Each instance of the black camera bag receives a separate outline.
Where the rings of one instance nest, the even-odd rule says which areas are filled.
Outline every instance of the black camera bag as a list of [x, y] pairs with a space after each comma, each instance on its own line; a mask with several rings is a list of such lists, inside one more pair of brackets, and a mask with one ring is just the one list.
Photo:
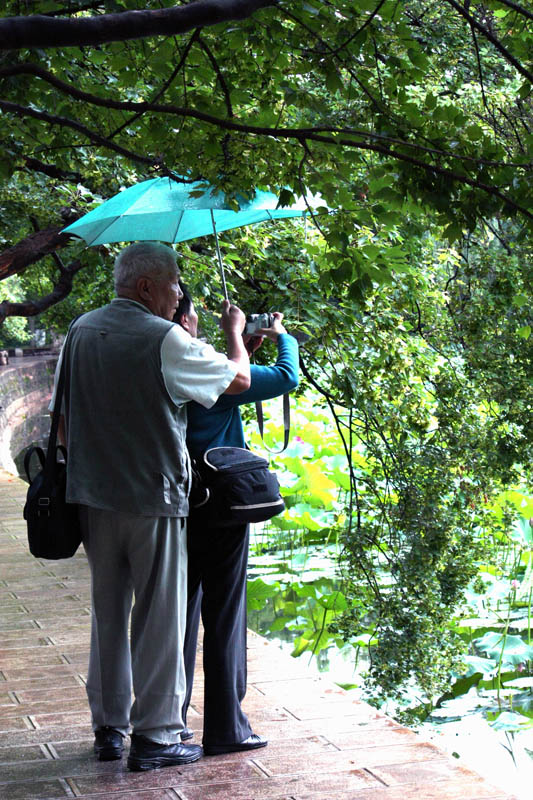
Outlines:
[[191, 512], [197, 520], [218, 527], [227, 527], [244, 523], [265, 521], [282, 512], [285, 507], [277, 477], [270, 469], [267, 460], [245, 448], [221, 446], [209, 449], [205, 454], [201, 463], [194, 465], [193, 474], [193, 487], [190, 499]]
[[[57, 388], [52, 418], [52, 423], [46, 455], [41, 447], [31, 447], [25, 454], [24, 465], [29, 484], [23, 515], [27, 523], [28, 541], [31, 554], [38, 558], [51, 559], [55, 560], [72, 557], [77, 550], [81, 541], [81, 530], [77, 504], [66, 503], [67, 451], [62, 445], [56, 445], [64, 383], [65, 357], [63, 358]], [[42, 467], [33, 480], [30, 476], [30, 461], [34, 452], [37, 456]], [[65, 461], [57, 460], [60, 453]]]

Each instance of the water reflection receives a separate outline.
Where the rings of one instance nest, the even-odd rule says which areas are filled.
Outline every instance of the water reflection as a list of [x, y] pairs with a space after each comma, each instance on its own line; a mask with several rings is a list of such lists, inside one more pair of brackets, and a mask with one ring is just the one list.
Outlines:
[[274, 642], [287, 653], [299, 656], [317, 674], [327, 673], [330, 679], [348, 688], [362, 685], [361, 675], [368, 667], [366, 648], [360, 649], [342, 642], [329, 631], [328, 624], [334, 614], [335, 598], [339, 596], [341, 586], [337, 574], [337, 547], [327, 545], [298, 547], [289, 535], [284, 542], [278, 531], [271, 539], [268, 532], [258, 528], [252, 532], [248, 574], [249, 599], [248, 622], [250, 628]]

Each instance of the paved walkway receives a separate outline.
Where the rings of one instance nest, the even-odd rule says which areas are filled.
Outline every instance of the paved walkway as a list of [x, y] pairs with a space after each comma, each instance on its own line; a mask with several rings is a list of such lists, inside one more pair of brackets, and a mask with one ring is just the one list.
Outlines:
[[[204, 758], [195, 764], [144, 773], [128, 773], [123, 762], [97, 762], [92, 755], [92, 736], [84, 686], [88, 653], [90, 616], [88, 568], [83, 553], [63, 562], [37, 561], [28, 552], [22, 511], [26, 484], [0, 470], [0, 797], [4, 800], [51, 800], [76, 797], [117, 800], [409, 800], [514, 800], [427, 742], [329, 682], [310, 676], [304, 664], [281, 653], [274, 645], [251, 633], [249, 639], [249, 687], [244, 706], [256, 730], [270, 739], [269, 747], [253, 752]], [[190, 718], [197, 742], [202, 740], [202, 675], [199, 661]]]

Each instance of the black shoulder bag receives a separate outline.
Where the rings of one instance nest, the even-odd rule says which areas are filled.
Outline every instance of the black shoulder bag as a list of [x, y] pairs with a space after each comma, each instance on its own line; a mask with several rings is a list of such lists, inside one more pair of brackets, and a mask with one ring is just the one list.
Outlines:
[[[63, 446], [56, 444], [65, 378], [65, 357], [63, 357], [57, 386], [50, 433], [46, 455], [41, 447], [31, 447], [25, 455], [24, 465], [29, 484], [23, 515], [27, 522], [28, 539], [30, 552], [34, 557], [54, 560], [72, 557], [76, 552], [81, 541], [81, 530], [77, 504], [66, 503], [67, 451]], [[30, 460], [35, 452], [42, 467], [32, 480], [30, 476]], [[65, 461], [57, 460], [60, 453]]]
[[267, 460], [245, 448], [220, 446], [205, 451], [202, 463], [193, 464], [193, 488], [190, 498], [191, 513], [197, 521], [220, 528], [245, 523], [265, 521], [282, 512], [285, 507], [276, 475], [270, 470]]

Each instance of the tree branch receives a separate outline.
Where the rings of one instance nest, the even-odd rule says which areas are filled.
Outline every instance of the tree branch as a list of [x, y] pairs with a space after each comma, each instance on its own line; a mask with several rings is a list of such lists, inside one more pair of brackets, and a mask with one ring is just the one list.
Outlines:
[[12, 247], [5, 250], [0, 254], [0, 280], [23, 271], [29, 266], [39, 260], [44, 256], [54, 253], [57, 249], [67, 244], [71, 237], [67, 234], [61, 234], [63, 227], [75, 221], [81, 215], [75, 210], [67, 208], [62, 211], [63, 225], [48, 228], [32, 234]]
[[27, 169], [36, 172], [40, 172], [54, 179], [61, 180], [66, 180], [75, 183], [82, 183], [83, 179], [80, 173], [63, 170], [54, 165], [45, 163], [32, 157], [26, 157], [24, 164], [16, 168], [16, 170], [22, 170]]
[[498, 162], [475, 158], [424, 146], [418, 143], [386, 136], [370, 131], [347, 128], [339, 128], [331, 125], [308, 128], [277, 128], [253, 126], [227, 119], [223, 119], [189, 107], [140, 101], [117, 101], [82, 91], [58, 78], [54, 75], [36, 64], [28, 63], [0, 69], [0, 79], [21, 74], [33, 75], [46, 81], [62, 92], [81, 101], [105, 108], [123, 111], [136, 111], [136, 117], [148, 111], [198, 119], [226, 130], [233, 130], [238, 132], [277, 137], [295, 138], [302, 141], [316, 133], [338, 133], [366, 137], [391, 144], [395, 144], [435, 156], [499, 167], [531, 168], [531, 162], [520, 164]]
[[227, 111], [229, 117], [234, 117], [234, 114], [232, 106], [230, 92], [226, 81], [212, 52], [205, 41], [200, 37], [199, 43], [210, 62], [217, 76], [221, 88], [224, 93]]
[[518, 72], [526, 78], [529, 82], [533, 84], [533, 74], [523, 66], [491, 32], [468, 13], [468, 11], [455, 0], [444, 0], [450, 5], [473, 27], [474, 27], [489, 41], [490, 41], [509, 63], [513, 65]]
[[[193, 43], [199, 38], [200, 29], [196, 29], [192, 36], [190, 38], [178, 63], [167, 80], [165, 82], [162, 87], [158, 90], [150, 102], [154, 103], [165, 93], [177, 76], [183, 67], [187, 58]], [[130, 125], [143, 115], [144, 111], [140, 111], [133, 116], [113, 131], [107, 138], [110, 139], [114, 138], [117, 134]]]
[[[112, 101], [108, 101], [112, 107], [144, 108], [156, 111], [158, 110], [193, 117], [225, 129], [258, 135], [265, 135], [277, 138], [294, 139], [303, 144], [308, 140], [334, 145], [372, 151], [417, 166], [429, 173], [441, 175], [446, 178], [481, 190], [500, 199], [504, 203], [533, 220], [533, 213], [513, 200], [495, 187], [434, 163], [428, 163], [420, 159], [383, 145], [351, 139], [334, 138], [323, 135], [324, 132], [362, 137], [373, 136], [369, 132], [346, 129], [338, 129], [328, 126], [305, 129], [278, 129], [245, 125], [222, 119], [195, 110], [176, 107]], [[47, 113], [0, 100], [0, 108], [23, 116], [25, 115], [78, 130], [101, 147], [106, 147], [132, 160], [155, 167], [162, 167], [161, 162], [156, 159], [142, 156], [117, 145], [77, 122], [63, 117], [55, 117]], [[400, 146], [420, 147], [408, 142], [399, 142]], [[373, 135], [378, 141], [387, 142], [386, 138], [379, 135]], [[452, 155], [442, 152], [441, 156]]]
[[358, 35], [364, 31], [366, 27], [370, 25], [377, 14], [386, 1], [387, 0], [381, 0], [376, 7], [371, 13], [366, 20], [363, 25], [359, 28], [352, 34], [340, 45], [334, 50], [332, 50], [332, 54], [336, 55], [344, 48], [354, 40]]
[[195, 28], [209, 26], [229, 21], [247, 18], [262, 8], [274, 6], [277, 0], [199, 0], [174, 8], [138, 11], [125, 11], [121, 13], [98, 15], [69, 19], [38, 15], [7, 17], [0, 20], [0, 50], [15, 50], [29, 48], [49, 48], [96, 45], [109, 42], [185, 33]]
[[532, 13], [523, 7], [515, 3], [510, 0], [499, 0], [500, 3], [512, 9], [521, 15], [528, 19], [533, 20], [533, 13]]
[[34, 301], [16, 302], [7, 301], [0, 302], [0, 327], [8, 316], [21, 316], [25, 317], [34, 316], [42, 312], [48, 308], [56, 304], [71, 293], [74, 275], [84, 266], [80, 260], [76, 260], [67, 267], [63, 267], [58, 280], [54, 285], [52, 292]]
[[3, 100], [0, 100], [0, 108], [6, 111], [22, 117], [30, 117], [56, 125], [73, 129], [87, 137], [88, 139], [96, 144], [111, 150], [133, 161], [151, 166], [156, 166], [160, 162], [156, 159], [140, 155], [118, 145], [95, 132], [80, 123], [68, 118], [51, 115], [48, 112], [40, 111]]

